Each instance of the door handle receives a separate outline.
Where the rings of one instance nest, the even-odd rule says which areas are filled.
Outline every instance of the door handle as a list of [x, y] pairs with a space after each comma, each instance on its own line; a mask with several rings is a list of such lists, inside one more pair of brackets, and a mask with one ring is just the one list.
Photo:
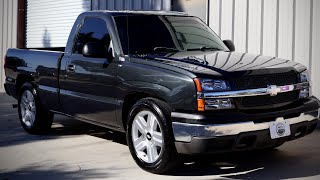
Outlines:
[[69, 72], [75, 72], [75, 70], [76, 66], [72, 64], [69, 64], [66, 69], [68, 73]]

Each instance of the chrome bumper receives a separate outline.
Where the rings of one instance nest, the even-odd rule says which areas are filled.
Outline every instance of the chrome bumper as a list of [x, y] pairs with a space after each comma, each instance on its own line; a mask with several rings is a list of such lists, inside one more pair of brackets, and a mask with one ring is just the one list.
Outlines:
[[[252, 121], [246, 122], [227, 124], [212, 124], [208, 125], [192, 124], [177, 122], [172, 122], [174, 136], [176, 141], [183, 142], [191, 142], [193, 137], [202, 137], [206, 138], [210, 137], [215, 138], [213, 137], [218, 137], [234, 135], [239, 135], [240, 133], [257, 131], [261, 130], [265, 130], [269, 129], [270, 122], [260, 123], [255, 123]], [[290, 120], [290, 125], [297, 124], [297, 123], [313, 121], [313, 120], [318, 119], [319, 114], [320, 114], [319, 110], [309, 112], [301, 113], [299, 117], [291, 118], [286, 120]]]

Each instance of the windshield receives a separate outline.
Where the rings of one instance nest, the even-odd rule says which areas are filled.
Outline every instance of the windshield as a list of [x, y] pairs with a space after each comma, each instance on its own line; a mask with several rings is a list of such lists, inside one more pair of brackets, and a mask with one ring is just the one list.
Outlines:
[[183, 51], [192, 50], [218, 50], [227, 51], [228, 49], [216, 34], [204, 23], [198, 17], [182, 16], [176, 16], [140, 15], [130, 14], [127, 16], [120, 16], [114, 17], [119, 35], [122, 47], [125, 54], [141, 54], [161, 52]]

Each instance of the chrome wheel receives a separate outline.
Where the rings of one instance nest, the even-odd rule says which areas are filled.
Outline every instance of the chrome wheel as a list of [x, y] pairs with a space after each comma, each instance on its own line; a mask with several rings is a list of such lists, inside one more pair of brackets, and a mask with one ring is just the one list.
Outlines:
[[151, 111], [145, 110], [140, 112], [135, 116], [135, 117], [132, 123], [132, 140], [135, 151], [138, 157], [143, 161], [147, 163], [152, 163], [156, 162], [159, 158], [162, 152], [163, 146], [163, 137], [162, 132], [163, 132], [160, 126], [159, 122], [157, 118]]
[[28, 90], [24, 91], [21, 97], [20, 104], [20, 110], [22, 122], [29, 128], [33, 126], [35, 120], [36, 114], [36, 106], [34, 97], [32, 93]]

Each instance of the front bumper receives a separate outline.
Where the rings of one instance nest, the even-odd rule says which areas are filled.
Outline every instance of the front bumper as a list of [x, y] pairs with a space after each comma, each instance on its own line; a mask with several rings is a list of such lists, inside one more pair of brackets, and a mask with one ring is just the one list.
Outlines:
[[[210, 117], [203, 115], [196, 115], [181, 113], [172, 113], [173, 127], [176, 148], [179, 153], [186, 154], [193, 154], [214, 153], [234, 151], [255, 149], [273, 147], [279, 145], [287, 141], [302, 137], [314, 131], [317, 125], [319, 118], [319, 101], [315, 98], [312, 98], [297, 107], [274, 112], [246, 115], [251, 120], [245, 121], [242, 119], [245, 115], [234, 116], [231, 123], [222, 124], [220, 120], [224, 117], [211, 115]], [[277, 139], [270, 139], [269, 123], [276, 120], [279, 117], [283, 117], [290, 122], [291, 135], [290, 136]], [[255, 121], [258, 119], [264, 119], [267, 117], [268, 120], [272, 119], [274, 120], [263, 122]], [[228, 113], [224, 116], [228, 119]], [[238, 117], [239, 122], [235, 122]], [[218, 123], [214, 123], [216, 118]], [[200, 122], [198, 124], [194, 123], [196, 121]]]

